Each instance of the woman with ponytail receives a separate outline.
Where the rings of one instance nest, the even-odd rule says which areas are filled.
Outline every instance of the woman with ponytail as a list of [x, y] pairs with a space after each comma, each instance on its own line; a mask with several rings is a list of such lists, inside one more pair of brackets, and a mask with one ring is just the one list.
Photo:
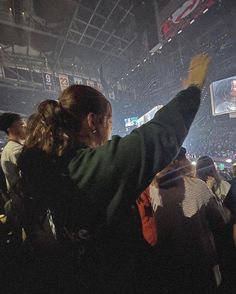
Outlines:
[[[25, 194], [35, 201], [33, 206], [43, 214], [50, 210], [55, 228], [55, 236], [58, 242], [67, 249], [67, 253], [78, 261], [75, 271], [79, 287], [80, 293], [135, 293], [135, 274], [128, 260], [130, 256], [127, 252], [133, 250], [132, 245], [131, 223], [132, 207], [142, 191], [148, 186], [156, 174], [168, 164], [176, 154], [186, 136], [200, 104], [200, 95], [209, 60], [207, 56], [201, 55], [192, 61], [192, 66], [197, 63], [196, 67], [190, 71], [187, 83], [189, 87], [181, 92], [157, 113], [151, 121], [136, 129], [129, 135], [123, 138], [116, 136], [111, 137], [112, 119], [112, 112], [110, 103], [101, 93], [91, 87], [80, 85], [73, 85], [64, 90], [57, 101], [46, 100], [39, 105], [38, 110], [29, 121], [25, 146], [19, 162]], [[59, 293], [65, 293], [60, 289]]]

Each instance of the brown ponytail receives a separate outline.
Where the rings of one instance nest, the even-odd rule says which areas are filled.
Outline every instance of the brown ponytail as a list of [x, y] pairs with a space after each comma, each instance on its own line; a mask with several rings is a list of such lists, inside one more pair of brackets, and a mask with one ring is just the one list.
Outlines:
[[39, 104], [38, 108], [38, 112], [34, 114], [29, 118], [27, 128], [27, 134], [26, 138], [25, 145], [28, 148], [36, 147], [40, 149], [49, 154], [50, 153], [59, 155], [62, 147], [66, 145], [68, 140], [63, 124], [63, 120], [60, 107], [58, 102], [53, 100], [46, 100]]
[[59, 97], [59, 102], [52, 100], [45, 100], [39, 104], [37, 113], [33, 114], [29, 119], [27, 129], [27, 135], [25, 143], [26, 148], [31, 148], [36, 147], [42, 150], [48, 154], [59, 156], [63, 154], [65, 150], [74, 145], [76, 139], [74, 134], [78, 134], [81, 129], [83, 119], [91, 112], [98, 115], [102, 121], [104, 118], [110, 105], [109, 101], [98, 91], [90, 87], [82, 85], [72, 85], [63, 91]]

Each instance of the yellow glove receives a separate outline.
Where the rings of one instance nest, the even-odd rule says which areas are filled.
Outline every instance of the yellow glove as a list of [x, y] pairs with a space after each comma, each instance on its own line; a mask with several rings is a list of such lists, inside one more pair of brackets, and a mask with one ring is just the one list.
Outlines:
[[190, 86], [191, 85], [195, 85], [199, 87], [200, 88], [202, 88], [206, 77], [209, 64], [210, 60], [209, 56], [206, 54], [201, 54], [194, 56], [191, 61], [189, 66], [188, 75], [187, 79], [183, 81], [183, 85], [186, 87]]

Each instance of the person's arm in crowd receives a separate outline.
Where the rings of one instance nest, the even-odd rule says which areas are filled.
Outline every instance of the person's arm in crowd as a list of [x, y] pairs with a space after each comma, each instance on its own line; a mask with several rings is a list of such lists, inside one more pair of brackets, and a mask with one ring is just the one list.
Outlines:
[[14, 144], [14, 146], [13, 146], [9, 155], [10, 162], [15, 165], [17, 165], [17, 162], [20, 155], [22, 151], [23, 147], [23, 145], [19, 144]]
[[77, 153], [71, 161], [69, 165], [69, 173], [83, 195], [90, 195], [92, 203], [97, 205], [98, 201], [105, 209], [108, 205], [107, 213], [108, 217], [112, 215], [117, 207], [127, 202], [134, 201], [139, 195], [150, 183], [155, 175], [167, 165], [171, 162], [181, 146], [187, 134], [199, 107], [200, 103], [201, 88], [205, 79], [209, 61], [208, 55], [198, 55], [192, 59], [188, 73], [188, 77], [185, 83], [187, 89], [182, 91], [170, 102], [160, 110], [156, 114], [152, 120], [134, 131], [129, 135], [123, 138], [116, 136], [109, 142], [103, 146], [93, 149], [89, 148], [79, 149]]
[[14, 187], [17, 182], [19, 178], [18, 161], [18, 159], [22, 151], [23, 147], [23, 145], [15, 143], [12, 146], [8, 156], [9, 156], [8, 160], [6, 160], [4, 164], [5, 166], [4, 170], [5, 176], [7, 180], [9, 185], [11, 188]]

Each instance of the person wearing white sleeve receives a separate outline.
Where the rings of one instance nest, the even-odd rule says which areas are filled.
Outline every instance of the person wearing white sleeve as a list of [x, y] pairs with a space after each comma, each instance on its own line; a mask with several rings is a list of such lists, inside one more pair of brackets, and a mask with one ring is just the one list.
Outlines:
[[19, 178], [19, 171], [17, 165], [17, 160], [22, 150], [25, 137], [25, 133], [26, 125], [24, 121], [19, 114], [13, 113], [3, 113], [0, 117], [0, 130], [6, 132], [8, 141], [3, 150], [1, 158], [1, 165], [6, 178], [7, 189], [8, 191], [15, 186]]

